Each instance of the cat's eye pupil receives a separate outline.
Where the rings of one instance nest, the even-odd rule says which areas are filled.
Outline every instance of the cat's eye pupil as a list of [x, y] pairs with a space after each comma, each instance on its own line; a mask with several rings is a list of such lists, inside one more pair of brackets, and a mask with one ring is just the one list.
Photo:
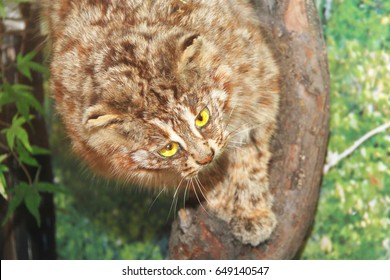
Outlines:
[[195, 125], [200, 129], [204, 127], [208, 124], [210, 116], [210, 113], [207, 107], [205, 107], [197, 116], [195, 120]]
[[172, 157], [176, 154], [177, 154], [180, 149], [180, 145], [176, 142], [172, 142], [166, 145], [160, 150], [158, 152], [160, 155], [167, 158]]

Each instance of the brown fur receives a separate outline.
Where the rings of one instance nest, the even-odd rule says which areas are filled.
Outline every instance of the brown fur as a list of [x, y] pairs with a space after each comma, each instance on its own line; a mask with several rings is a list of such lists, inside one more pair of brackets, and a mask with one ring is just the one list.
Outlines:
[[[231, 0], [148, 0], [50, 0], [44, 6], [52, 43], [51, 88], [75, 152], [95, 170], [103, 175], [143, 186], [191, 190], [204, 194], [208, 209], [230, 224], [233, 233], [241, 242], [256, 245], [269, 238], [277, 222], [272, 211], [272, 197], [268, 188], [267, 167], [270, 156], [268, 145], [275, 127], [278, 104], [279, 71], [262, 31], [247, 1]], [[166, 159], [157, 152], [172, 141], [179, 143], [182, 149], [174, 156]], [[195, 128], [195, 118], [205, 106], [210, 110], [210, 123], [202, 129]]]

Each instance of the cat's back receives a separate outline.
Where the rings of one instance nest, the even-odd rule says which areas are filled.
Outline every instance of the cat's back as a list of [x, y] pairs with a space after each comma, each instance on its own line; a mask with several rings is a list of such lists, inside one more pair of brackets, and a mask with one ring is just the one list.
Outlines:
[[[252, 60], [254, 65], [259, 63], [259, 53], [268, 53], [252, 47], [264, 45], [258, 29], [258, 22], [252, 8], [243, 0], [141, 0], [43, 0], [46, 19], [52, 44], [51, 69], [52, 77], [51, 81], [58, 104], [66, 97], [71, 96], [82, 102], [81, 97], [100, 90], [90, 78], [101, 81], [117, 79], [115, 74], [107, 72], [117, 66], [128, 68], [133, 67], [132, 77], [139, 76], [145, 78], [159, 76], [170, 71], [181, 55], [182, 50], [178, 49], [178, 43], [185, 33], [191, 39], [200, 35], [209, 44], [208, 52], [215, 54], [213, 59], [223, 60], [232, 67], [239, 67], [239, 56], [243, 62]], [[104, 92], [111, 91], [103, 83]], [[72, 104], [77, 100], [69, 100]]]
[[150, 0], [146, 1], [142, 0], [42, 0], [44, 8], [44, 13], [49, 29], [50, 35], [53, 40], [66, 37], [81, 38], [85, 40], [94, 41], [106, 38], [121, 30], [147, 32], [155, 30], [163, 33], [168, 28], [181, 28], [202, 33], [203, 35], [210, 34], [214, 36], [227, 30], [235, 28], [237, 23], [242, 24], [246, 22], [255, 23], [253, 12], [245, 0]]

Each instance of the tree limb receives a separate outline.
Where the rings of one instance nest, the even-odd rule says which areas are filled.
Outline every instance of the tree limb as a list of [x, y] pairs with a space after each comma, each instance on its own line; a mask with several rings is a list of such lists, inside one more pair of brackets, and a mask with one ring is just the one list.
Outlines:
[[278, 129], [272, 144], [272, 158], [269, 171], [270, 189], [274, 196], [274, 212], [277, 216], [278, 225], [270, 239], [256, 247], [242, 244], [233, 238], [226, 223], [206, 213], [201, 207], [180, 212], [172, 227], [169, 249], [171, 259], [291, 259], [297, 256], [308, 235], [313, 222], [320, 188], [329, 131], [329, 75], [327, 62], [326, 49], [316, 8], [312, 0], [252, 0], [258, 12], [259, 18], [272, 39], [276, 56], [280, 58], [283, 81], [282, 86]]
[[377, 134], [381, 133], [390, 128], [390, 121], [389, 121], [370, 131], [356, 141], [355, 141], [353, 145], [343, 152], [344, 153], [338, 154], [336, 153], [331, 155], [330, 158], [324, 167], [323, 171], [323, 175], [324, 174], [328, 173], [330, 169], [334, 167], [341, 161], [345, 158], [349, 156], [356, 150], [366, 141]]

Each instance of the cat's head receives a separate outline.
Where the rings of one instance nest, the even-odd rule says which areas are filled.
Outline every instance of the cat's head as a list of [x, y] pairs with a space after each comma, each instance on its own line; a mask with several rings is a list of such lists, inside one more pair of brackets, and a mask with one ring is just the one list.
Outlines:
[[90, 94], [82, 116], [82, 127], [83, 141], [75, 147], [91, 165], [108, 175], [137, 183], [137, 181], [153, 185], [174, 183], [184, 177], [190, 177], [215, 164], [217, 158], [222, 154], [227, 143], [228, 132], [226, 128], [231, 110], [230, 90], [232, 86], [230, 82], [231, 70], [220, 62], [222, 56], [212, 44], [197, 34], [174, 34], [167, 37], [155, 39], [147, 44], [140, 40], [136, 42], [133, 37], [123, 39], [120, 43], [104, 46], [91, 60], [91, 64], [84, 69], [93, 74], [94, 84], [93, 93]]

